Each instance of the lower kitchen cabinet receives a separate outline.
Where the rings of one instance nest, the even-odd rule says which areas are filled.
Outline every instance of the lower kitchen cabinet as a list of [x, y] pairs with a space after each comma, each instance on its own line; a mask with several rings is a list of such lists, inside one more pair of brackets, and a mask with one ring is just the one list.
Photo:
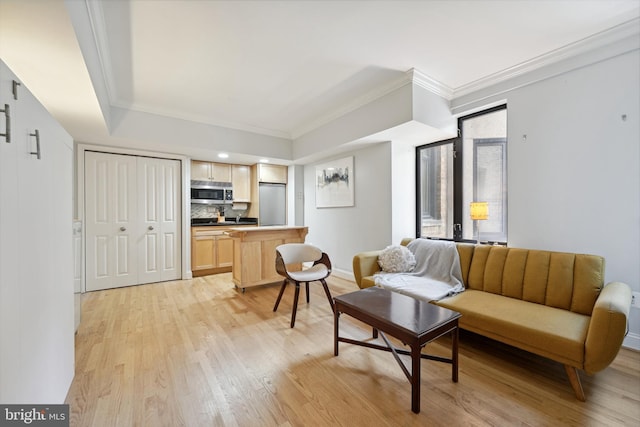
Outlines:
[[227, 267], [231, 268], [233, 263], [233, 240], [229, 236], [225, 234], [216, 238], [217, 248], [217, 257], [218, 267]]
[[192, 228], [192, 239], [191, 243], [192, 247], [191, 255], [192, 269], [193, 275], [196, 276], [196, 271], [212, 269], [216, 267], [216, 236], [211, 234], [209, 231], [196, 231]]
[[231, 271], [233, 263], [233, 241], [229, 236], [224, 233], [232, 227], [216, 226], [191, 227], [191, 256], [192, 272], [194, 277]]

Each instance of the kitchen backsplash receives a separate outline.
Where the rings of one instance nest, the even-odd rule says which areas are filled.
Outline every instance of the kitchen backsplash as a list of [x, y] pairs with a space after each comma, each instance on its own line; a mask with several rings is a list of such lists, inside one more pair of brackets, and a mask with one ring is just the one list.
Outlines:
[[246, 216], [246, 210], [235, 210], [229, 205], [213, 205], [191, 204], [191, 218], [213, 218], [218, 216], [218, 211], [223, 209], [225, 211], [220, 213], [227, 217], [234, 218], [239, 215], [243, 217]]

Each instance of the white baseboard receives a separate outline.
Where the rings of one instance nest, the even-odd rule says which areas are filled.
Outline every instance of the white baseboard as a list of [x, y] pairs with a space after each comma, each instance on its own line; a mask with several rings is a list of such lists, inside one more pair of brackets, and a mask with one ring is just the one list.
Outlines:
[[628, 333], [628, 334], [625, 338], [622, 345], [623, 347], [635, 350], [640, 351], [640, 335], [638, 334], [632, 333]]
[[332, 269], [332, 270], [331, 274], [339, 278], [346, 280], [351, 281], [355, 283], [355, 278], [352, 272], [350, 271], [343, 270], [337, 269]]

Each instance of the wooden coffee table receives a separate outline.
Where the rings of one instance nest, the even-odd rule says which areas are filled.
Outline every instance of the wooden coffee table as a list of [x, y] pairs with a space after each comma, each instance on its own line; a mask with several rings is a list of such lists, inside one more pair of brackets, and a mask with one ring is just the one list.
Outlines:
[[[400, 294], [376, 287], [372, 287], [335, 297], [334, 326], [334, 355], [338, 357], [338, 343], [343, 342], [391, 352], [411, 384], [412, 396], [411, 410], [415, 413], [420, 413], [420, 364], [422, 358], [452, 364], [452, 382], [458, 382], [458, 320], [461, 316], [460, 313]], [[339, 318], [342, 312], [365, 323], [373, 328], [373, 338], [377, 338], [379, 332], [387, 347], [368, 342], [355, 340], [339, 336]], [[429, 342], [449, 332], [452, 336], [452, 355], [450, 359], [421, 353], [422, 348]], [[395, 348], [386, 337], [385, 333], [394, 337], [410, 347], [410, 351]], [[397, 354], [411, 355], [411, 373]]]

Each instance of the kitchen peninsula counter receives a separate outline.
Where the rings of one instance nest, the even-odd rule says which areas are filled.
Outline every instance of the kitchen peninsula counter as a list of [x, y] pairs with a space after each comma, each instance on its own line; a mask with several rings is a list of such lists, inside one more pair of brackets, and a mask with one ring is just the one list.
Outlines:
[[233, 257], [232, 278], [236, 287], [244, 290], [248, 287], [283, 281], [283, 279], [276, 271], [275, 267], [276, 247], [285, 243], [304, 243], [309, 227], [297, 226], [245, 226], [227, 230], [226, 234], [233, 239]]

